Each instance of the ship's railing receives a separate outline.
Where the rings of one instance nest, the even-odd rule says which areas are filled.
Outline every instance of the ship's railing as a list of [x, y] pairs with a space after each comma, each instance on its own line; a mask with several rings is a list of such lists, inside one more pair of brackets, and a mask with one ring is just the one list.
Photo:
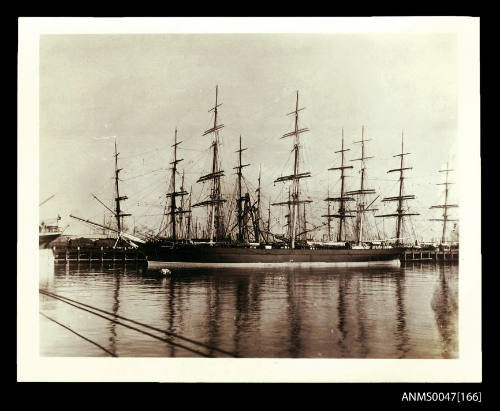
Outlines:
[[56, 233], [60, 231], [59, 226], [55, 225], [54, 226], [50, 225], [43, 225], [39, 227], [39, 232], [42, 233]]

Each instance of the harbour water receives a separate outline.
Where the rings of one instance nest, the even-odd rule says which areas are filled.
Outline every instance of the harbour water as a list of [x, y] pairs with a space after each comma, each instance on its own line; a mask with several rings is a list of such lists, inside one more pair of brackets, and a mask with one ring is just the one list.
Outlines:
[[[125, 318], [134, 320], [227, 352], [239, 357], [256, 358], [458, 358], [458, 264], [408, 263], [399, 268], [361, 268], [269, 269], [179, 270], [166, 277], [133, 265], [122, 266], [78, 264], [50, 264], [40, 271], [40, 288]], [[121, 357], [199, 357], [194, 352], [158, 339], [93, 314], [46, 295], [40, 293], [40, 312], [105, 348], [107, 352], [40, 314], [40, 352], [42, 356], [75, 357], [115, 355]], [[227, 356], [209, 348], [206, 352], [213, 357]], [[173, 338], [171, 342], [183, 342]]]

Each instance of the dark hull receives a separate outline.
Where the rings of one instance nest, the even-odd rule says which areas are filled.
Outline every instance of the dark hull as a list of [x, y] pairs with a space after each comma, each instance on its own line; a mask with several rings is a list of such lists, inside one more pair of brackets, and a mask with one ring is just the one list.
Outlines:
[[176, 248], [162, 247], [158, 246], [144, 251], [151, 266], [156, 266], [155, 262], [168, 263], [172, 266], [212, 266], [216, 267], [231, 266], [250, 266], [261, 265], [275, 266], [289, 265], [310, 266], [381, 265], [399, 265], [400, 259], [400, 251], [396, 249], [260, 249], [250, 248], [197, 246]]
[[50, 248], [50, 243], [56, 239], [57, 238], [61, 236], [61, 233], [57, 232], [53, 233], [39, 233], [39, 249], [45, 249]]

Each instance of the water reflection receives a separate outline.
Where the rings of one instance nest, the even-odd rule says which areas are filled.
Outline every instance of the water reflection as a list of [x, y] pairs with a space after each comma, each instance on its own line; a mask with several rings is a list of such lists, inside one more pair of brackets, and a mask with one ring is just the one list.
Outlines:
[[356, 291], [356, 300], [358, 327], [358, 335], [356, 340], [360, 345], [360, 358], [366, 358], [369, 352], [369, 347], [367, 344], [367, 331], [365, 323], [366, 315], [364, 305], [364, 297], [362, 294], [361, 285], [361, 281], [358, 281]]
[[[179, 334], [214, 347], [233, 352], [241, 357], [334, 358], [457, 358], [457, 302], [458, 268], [420, 264], [399, 269], [384, 269], [234, 270], [220, 272], [213, 270], [180, 270], [165, 278], [137, 267], [115, 267], [65, 264], [56, 266], [51, 280], [41, 281], [39, 286], [105, 310], [111, 300], [111, 313], [147, 323], [170, 333]], [[169, 344], [155, 342], [113, 323], [85, 318], [84, 329], [107, 340], [110, 351], [117, 354], [136, 356], [195, 356], [194, 354]], [[82, 321], [71, 309], [44, 296], [40, 301], [41, 309], [50, 314], [64, 313], [66, 320]], [[220, 356], [216, 350], [210, 350], [209, 355]], [[89, 355], [83, 347], [82, 356]]]
[[345, 293], [345, 289], [348, 285], [345, 279], [343, 278], [339, 280], [338, 289], [338, 299], [337, 306], [338, 318], [338, 322], [337, 329], [339, 330], [340, 334], [339, 338], [337, 343], [340, 348], [340, 357], [346, 357], [348, 353], [348, 348], [345, 343], [346, 338], [348, 333], [346, 327], [346, 303], [345, 301], [346, 297]]
[[301, 326], [300, 310], [301, 298], [298, 288], [295, 282], [295, 274], [293, 271], [288, 274], [287, 289], [287, 296], [289, 328], [289, 340], [288, 357], [293, 358], [297, 358], [301, 351], [301, 342], [300, 338]]
[[248, 282], [238, 281], [236, 285], [236, 301], [235, 306], [236, 312], [234, 317], [235, 321], [234, 323], [235, 327], [234, 340], [234, 352], [238, 355], [240, 355], [240, 343], [241, 335], [247, 319], [249, 309], [248, 304]]
[[456, 292], [450, 289], [447, 277], [450, 275], [450, 266], [442, 265], [439, 268], [439, 279], [432, 298], [431, 305], [434, 312], [437, 327], [441, 340], [441, 354], [443, 358], [450, 358], [455, 357], [458, 350], [457, 337], [455, 330], [457, 325], [458, 309]]
[[[208, 305], [208, 344], [213, 347], [219, 346], [219, 326], [221, 309], [220, 288], [218, 282], [210, 282], [208, 289], [208, 297], [207, 301]], [[215, 352], [211, 349], [209, 352], [210, 355], [215, 355]]]
[[397, 306], [396, 313], [396, 346], [398, 353], [398, 358], [405, 358], [410, 349], [409, 346], [409, 340], [407, 328], [406, 315], [405, 303], [404, 299], [405, 283], [405, 278], [403, 270], [400, 274], [395, 277], [396, 289], [396, 302]]
[[[168, 291], [168, 304], [166, 312], [168, 313], [167, 318], [168, 325], [168, 329], [169, 333], [174, 333], [174, 327], [176, 316], [176, 309], [175, 311], [176, 303], [175, 299], [176, 295], [176, 288], [171, 284], [167, 284], [167, 281], [171, 283], [171, 279], [167, 279], [163, 279], [163, 284]], [[170, 345], [170, 356], [175, 358], [175, 351], [176, 347], [174, 345]]]
[[[115, 317], [115, 320], [118, 313], [119, 307], [119, 303], [120, 283], [121, 273], [117, 272], [114, 276], [114, 282], [115, 284], [113, 294], [113, 299], [112, 312]], [[109, 350], [115, 355], [117, 355], [116, 348], [117, 339], [116, 324], [114, 321], [109, 323], [110, 336], [109, 340], [110, 344]], [[126, 269], [124, 268], [123, 274], [125, 275]]]

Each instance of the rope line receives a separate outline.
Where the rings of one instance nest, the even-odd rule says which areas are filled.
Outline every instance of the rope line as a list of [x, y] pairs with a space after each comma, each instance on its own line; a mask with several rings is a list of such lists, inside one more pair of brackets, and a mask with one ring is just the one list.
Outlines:
[[[114, 323], [136, 331], [142, 333], [151, 337], [172, 345], [182, 348], [202, 356], [207, 357], [212, 357], [209, 355], [182, 345], [175, 343], [164, 338], [159, 337], [155, 335], [125, 324], [102, 315], [92, 311], [71, 303], [61, 298], [55, 297], [54, 295], [50, 295], [50, 293], [46, 293], [40, 290], [41, 293], [50, 297], [54, 298], [74, 307], [90, 313], [107, 320]], [[81, 303], [76, 302], [80, 305]]]
[[[168, 331], [164, 330], [118, 315], [71, 299], [67, 297], [61, 296], [46, 290], [39, 290], [40, 293], [59, 300], [75, 307], [92, 313], [93, 312], [77, 306], [67, 301], [70, 301], [80, 305], [112, 316], [141, 326], [167, 335], [171, 337], [177, 338], [210, 350], [216, 351], [231, 356], [236, 357], [236, 355], [230, 352], [190, 339]], [[208, 355], [181, 345], [146, 332], [108, 318], [96, 313], [93, 313], [94, 314], [103, 318], [145, 334], [161, 340], [173, 345], [176, 345], [180, 347], [207, 357]]]
[[117, 355], [110, 351], [105, 348], [99, 344], [89, 339], [68, 327], [45, 314], [40, 311], [39, 314], [51, 321], [52, 321], [57, 324], [71, 332], [101, 349], [113, 357], [118, 357]]

